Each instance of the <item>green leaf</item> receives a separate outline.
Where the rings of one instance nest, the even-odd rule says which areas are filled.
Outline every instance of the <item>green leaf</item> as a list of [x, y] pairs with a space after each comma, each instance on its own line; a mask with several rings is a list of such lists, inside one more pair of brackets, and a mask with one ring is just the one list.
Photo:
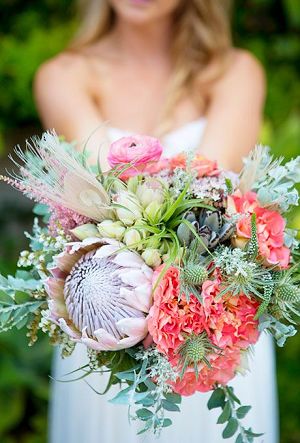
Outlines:
[[207, 406], [209, 410], [219, 407], [222, 407], [223, 409], [225, 402], [225, 394], [222, 388], [218, 388], [214, 390], [209, 400], [208, 401]]
[[228, 421], [231, 416], [232, 411], [230, 402], [228, 400], [225, 404], [225, 405], [222, 412], [217, 421], [218, 424], [222, 424]]
[[230, 398], [235, 402], [240, 405], [241, 403], [239, 399], [238, 399], [234, 393], [234, 391], [232, 387], [228, 386], [226, 389], [227, 392]]
[[172, 425], [172, 420], [168, 418], [167, 418], [163, 420], [163, 427], [168, 427]]
[[180, 395], [176, 393], [166, 393], [164, 396], [167, 401], [179, 404], [181, 403], [182, 399], [181, 395]]
[[128, 404], [131, 394], [132, 396], [133, 387], [129, 386], [131, 387], [128, 387], [119, 392], [118, 393], [115, 397], [109, 400], [110, 403], [117, 404]]
[[145, 398], [141, 398], [143, 399], [136, 401], [136, 404], [141, 404], [146, 407], [149, 407], [154, 405], [156, 401], [154, 397], [153, 397], [149, 394], [150, 395]]
[[232, 437], [236, 432], [238, 428], [238, 421], [234, 418], [230, 418], [224, 430], [223, 431], [222, 435], [224, 439]]
[[135, 369], [139, 369], [139, 366], [135, 366], [137, 367], [131, 368], [133, 369], [129, 371], [117, 372], [114, 374], [117, 378], [121, 380], [134, 381], [136, 377], [136, 375], [134, 371]]
[[164, 409], [168, 411], [173, 411], [180, 412], [180, 410], [179, 406], [175, 403], [170, 402], [166, 400], [162, 400], [162, 404]]
[[236, 437], [235, 443], [244, 443], [243, 436], [242, 434], [238, 434], [237, 439]]
[[254, 433], [251, 429], [251, 428], [249, 429], [244, 431], [247, 436], [252, 437], [259, 437], [265, 434], [263, 433]]
[[136, 414], [141, 420], [146, 421], [151, 418], [153, 417], [153, 411], [152, 413], [149, 409], [143, 408], [142, 408], [138, 410], [137, 409]]
[[43, 204], [36, 204], [33, 209], [33, 213], [36, 215], [41, 216], [45, 216], [49, 214], [49, 207], [47, 205]]
[[238, 419], [243, 419], [247, 414], [251, 408], [251, 406], [243, 406], [239, 407], [236, 411], [236, 414]]

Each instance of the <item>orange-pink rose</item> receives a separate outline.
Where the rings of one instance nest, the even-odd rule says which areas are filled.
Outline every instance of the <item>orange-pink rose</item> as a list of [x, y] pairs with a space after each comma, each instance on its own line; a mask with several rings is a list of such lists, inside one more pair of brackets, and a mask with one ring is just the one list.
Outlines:
[[[197, 154], [194, 158], [191, 163], [191, 169], [197, 171], [197, 177], [200, 178], [205, 176], [209, 176], [218, 175], [219, 173], [217, 162], [208, 159], [199, 154]], [[186, 169], [187, 161], [187, 157], [185, 153], [182, 153], [170, 159], [170, 166], [173, 171], [177, 167], [181, 168]]]
[[277, 211], [269, 210], [260, 206], [255, 192], [248, 192], [243, 195], [239, 192], [229, 197], [228, 202], [230, 211], [240, 213], [245, 215], [236, 223], [237, 233], [234, 244], [239, 247], [244, 247], [251, 236], [251, 216], [254, 212], [256, 215], [257, 230], [259, 247], [259, 252], [262, 258], [264, 258], [266, 265], [277, 265], [283, 269], [288, 267], [290, 260], [290, 250], [284, 244], [284, 240], [285, 220]]

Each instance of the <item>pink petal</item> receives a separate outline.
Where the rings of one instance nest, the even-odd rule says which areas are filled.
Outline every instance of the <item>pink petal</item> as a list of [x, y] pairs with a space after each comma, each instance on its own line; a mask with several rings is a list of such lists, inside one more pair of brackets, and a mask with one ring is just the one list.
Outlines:
[[134, 270], [129, 268], [125, 269], [118, 273], [123, 283], [127, 284], [133, 287], [136, 287], [144, 284], [148, 282], [144, 274], [139, 270]]
[[64, 300], [64, 280], [60, 279], [52, 278], [51, 277], [46, 280], [45, 285], [46, 292], [47, 292], [49, 296], [53, 299], [60, 299]]
[[74, 339], [80, 339], [80, 337], [79, 333], [75, 332], [75, 330], [68, 326], [65, 319], [61, 318], [58, 321], [59, 325], [62, 330], [63, 331], [69, 336]]
[[117, 349], [118, 340], [111, 334], [109, 333], [104, 329], [100, 328], [94, 332], [95, 337], [96, 337], [99, 344], [102, 348], [102, 350], [113, 350]]
[[82, 255], [78, 252], [76, 253], [72, 253], [72, 255], [66, 251], [65, 251], [55, 257], [54, 262], [56, 266], [57, 267], [63, 272], [67, 273], [68, 274], [79, 259]]
[[140, 340], [145, 337], [148, 331], [147, 324], [147, 322], [145, 318], [125, 318], [120, 320], [115, 324], [120, 332], [121, 333], [126, 335], [130, 337], [135, 337], [140, 338]]
[[104, 245], [96, 251], [94, 257], [97, 258], [105, 258], [110, 256], [116, 253], [116, 251], [120, 249], [118, 245]]
[[123, 267], [127, 267], [140, 268], [144, 263], [144, 262], [141, 257], [137, 254], [129, 251], [124, 251], [119, 253], [118, 253], [114, 259], [113, 258], [113, 262]]
[[151, 302], [151, 295], [152, 287], [149, 283], [141, 286], [134, 290], [129, 290], [126, 288], [120, 288], [120, 295], [122, 295], [126, 300], [129, 306], [133, 307], [143, 312], [148, 312], [150, 308]]

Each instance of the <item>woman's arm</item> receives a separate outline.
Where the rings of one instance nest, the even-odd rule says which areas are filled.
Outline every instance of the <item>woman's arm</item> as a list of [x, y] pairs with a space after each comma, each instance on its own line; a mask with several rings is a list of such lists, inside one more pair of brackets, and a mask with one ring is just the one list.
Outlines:
[[[37, 108], [44, 127], [50, 129], [54, 128], [58, 134], [64, 135], [68, 141], [76, 140], [79, 145], [79, 149], [83, 147], [89, 135], [93, 134], [88, 144], [88, 149], [92, 154], [89, 162], [96, 164], [97, 159], [98, 149], [101, 147], [105, 134], [101, 117], [97, 108], [92, 99], [92, 95], [88, 89], [87, 72], [86, 65], [81, 56], [63, 54], [47, 62], [40, 67], [35, 77], [34, 88], [34, 92]], [[101, 154], [101, 163], [103, 169], [108, 169], [108, 165], [106, 161], [106, 153]]]
[[259, 133], [262, 117], [265, 94], [265, 81], [263, 69], [255, 58], [245, 51], [235, 50], [233, 54], [231, 64], [224, 76], [213, 85], [210, 102], [207, 113], [208, 123], [200, 148], [200, 153], [208, 157], [216, 159], [223, 168], [239, 171], [242, 165], [242, 157], [248, 154], [251, 149], [255, 146]]

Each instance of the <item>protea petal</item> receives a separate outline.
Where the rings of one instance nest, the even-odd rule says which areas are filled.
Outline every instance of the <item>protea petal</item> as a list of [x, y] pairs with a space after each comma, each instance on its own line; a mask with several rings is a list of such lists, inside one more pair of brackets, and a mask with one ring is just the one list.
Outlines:
[[48, 282], [48, 286], [50, 318], [67, 334], [75, 341], [80, 341], [90, 348], [97, 350], [111, 350], [120, 349], [135, 345], [147, 335], [147, 324], [145, 317], [151, 304], [152, 280], [153, 272], [136, 252], [124, 251], [124, 245], [115, 240], [94, 238], [87, 238], [81, 242], [75, 242], [68, 244], [58, 263], [59, 269], [63, 268], [63, 278], [58, 279], [53, 276]]
[[144, 273], [140, 270], [135, 270], [128, 268], [124, 269], [118, 273], [123, 283], [133, 287], [142, 285], [146, 282], [146, 278]]
[[58, 322], [59, 325], [62, 330], [68, 335], [72, 338], [77, 340], [80, 339], [80, 334], [75, 331], [75, 329], [71, 328], [67, 323], [65, 319], [61, 318], [60, 318]]
[[128, 251], [123, 251], [119, 253], [118, 253], [114, 259], [113, 261], [117, 264], [124, 267], [141, 268], [144, 264], [144, 262], [142, 258], [138, 254]]
[[128, 336], [135, 337], [137, 338], [137, 342], [139, 341], [146, 336], [147, 332], [147, 322], [145, 318], [128, 318], [118, 321], [116, 324], [120, 332]]

